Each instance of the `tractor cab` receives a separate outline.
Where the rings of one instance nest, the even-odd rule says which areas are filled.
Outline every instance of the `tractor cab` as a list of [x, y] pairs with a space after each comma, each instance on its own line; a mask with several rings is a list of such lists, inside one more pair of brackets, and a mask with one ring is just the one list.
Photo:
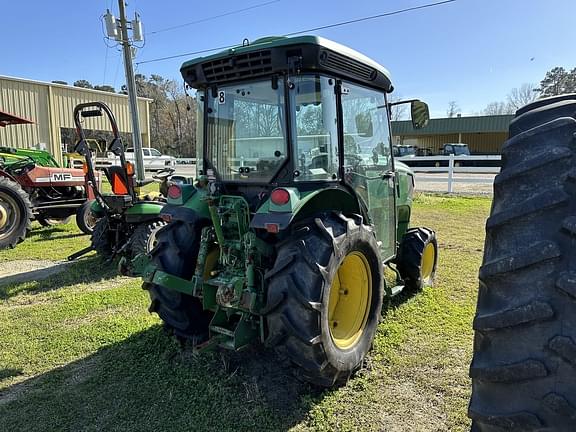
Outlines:
[[[303, 215], [320, 206], [326, 210], [346, 210], [358, 213], [376, 225], [384, 256], [393, 257], [397, 238], [395, 210], [397, 182], [392, 155], [388, 95], [393, 89], [388, 71], [377, 63], [346, 47], [318, 37], [306, 36], [294, 38], [270, 38], [214, 55], [189, 61], [182, 66], [181, 71], [186, 83], [197, 90], [198, 112], [198, 174], [206, 176], [213, 193], [241, 195], [249, 202], [251, 227], [284, 230], [297, 215], [295, 209], [307, 207], [301, 202], [306, 197], [315, 202]], [[411, 100], [414, 126], [418, 129], [427, 123], [429, 113], [425, 103]], [[289, 202], [275, 201], [273, 191], [279, 187], [288, 191]], [[275, 210], [264, 213], [260, 207], [269, 198], [268, 208]]]

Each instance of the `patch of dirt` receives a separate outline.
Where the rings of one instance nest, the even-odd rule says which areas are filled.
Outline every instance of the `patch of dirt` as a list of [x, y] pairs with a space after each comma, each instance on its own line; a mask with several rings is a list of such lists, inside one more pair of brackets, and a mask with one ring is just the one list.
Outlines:
[[71, 262], [64, 261], [34, 260], [15, 260], [9, 262], [0, 269], [0, 285], [5, 285], [26, 282], [32, 280], [40, 280], [61, 272], [64, 271]]
[[[245, 350], [238, 352], [233, 352], [226, 350], [220, 350], [219, 355], [222, 369], [229, 375], [229, 379], [239, 379], [243, 386], [247, 403], [262, 404], [274, 409], [278, 415], [289, 417], [293, 416], [295, 412], [303, 410], [301, 398], [305, 395], [316, 395], [321, 393], [320, 389], [300, 380], [293, 373], [293, 369], [289, 366], [289, 361], [281, 359], [273, 350], [264, 348], [260, 345], [248, 346]], [[193, 354], [188, 346], [184, 354], [184, 358], [188, 357], [193, 359], [199, 354]]]

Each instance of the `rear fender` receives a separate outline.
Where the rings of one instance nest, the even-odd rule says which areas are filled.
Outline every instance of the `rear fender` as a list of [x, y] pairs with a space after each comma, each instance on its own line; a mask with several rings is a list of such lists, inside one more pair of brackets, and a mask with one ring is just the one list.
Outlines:
[[141, 220], [155, 219], [159, 219], [161, 211], [165, 204], [158, 202], [137, 202], [130, 207], [126, 209], [125, 214], [127, 222], [131, 222], [136, 219]]
[[192, 223], [199, 219], [210, 219], [209, 207], [207, 199], [207, 191], [203, 188], [196, 187], [192, 185], [181, 184], [182, 195], [180, 199], [172, 199], [168, 196], [168, 204], [166, 204], [162, 211], [162, 215], [165, 215], [167, 219], [174, 220], [178, 220]]
[[362, 214], [357, 199], [350, 193], [343, 189], [337, 188], [328, 188], [301, 194], [293, 188], [284, 188], [290, 189], [290, 202], [285, 205], [280, 207], [275, 205], [268, 199], [259, 209], [252, 219], [250, 226], [253, 228], [269, 229], [270, 225], [277, 225], [278, 230], [286, 229], [292, 222], [309, 217], [320, 212], [333, 211], [340, 211], [347, 214]]

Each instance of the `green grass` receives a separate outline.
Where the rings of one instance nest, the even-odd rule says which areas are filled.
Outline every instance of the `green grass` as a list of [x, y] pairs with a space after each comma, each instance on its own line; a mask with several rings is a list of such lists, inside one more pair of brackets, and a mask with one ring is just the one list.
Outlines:
[[[414, 205], [414, 224], [432, 227], [437, 231], [440, 244], [440, 257], [436, 285], [414, 296], [405, 296], [395, 301], [386, 312], [364, 369], [343, 388], [321, 392], [292, 379], [275, 360], [274, 355], [258, 347], [243, 353], [216, 353], [194, 356], [165, 335], [156, 316], [147, 313], [148, 299], [138, 280], [119, 277], [95, 257], [89, 256], [72, 265], [67, 271], [43, 281], [0, 287], [0, 431], [162, 431], [166, 430], [231, 431], [271, 430], [322, 431], [350, 430], [367, 431], [396, 430], [441, 431], [463, 431], [469, 428], [466, 412], [469, 390], [467, 371], [471, 355], [472, 335], [471, 324], [476, 300], [477, 274], [482, 254], [484, 225], [491, 201], [485, 198], [457, 198], [419, 194]], [[77, 232], [72, 224], [50, 231], [51, 242], [31, 238], [14, 250], [0, 252], [0, 263], [18, 259], [58, 259], [83, 246], [86, 237], [67, 237]]]

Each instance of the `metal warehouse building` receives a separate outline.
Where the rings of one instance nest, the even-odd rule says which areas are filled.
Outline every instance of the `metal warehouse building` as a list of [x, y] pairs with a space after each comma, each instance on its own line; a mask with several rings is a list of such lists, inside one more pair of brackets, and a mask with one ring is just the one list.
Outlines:
[[418, 130], [413, 130], [411, 121], [398, 121], [392, 122], [393, 144], [415, 145], [421, 148], [430, 148], [434, 153], [438, 153], [444, 143], [467, 143], [472, 154], [500, 154], [502, 145], [508, 136], [508, 127], [514, 115], [495, 115], [491, 116], [478, 116], [431, 119], [425, 128]]
[[[120, 132], [132, 133], [128, 97], [124, 95], [64, 85], [3, 76], [0, 76], [0, 110], [33, 121], [35, 124], [14, 125], [0, 128], [0, 146], [7, 146], [25, 148], [44, 146], [60, 163], [62, 159], [63, 137], [63, 129], [74, 129], [73, 108], [80, 103], [99, 101], [108, 104], [115, 115]], [[139, 98], [138, 103], [143, 146], [149, 146], [150, 129], [149, 122], [149, 107], [150, 99]], [[97, 130], [110, 131], [106, 117], [91, 119], [88, 128]]]

